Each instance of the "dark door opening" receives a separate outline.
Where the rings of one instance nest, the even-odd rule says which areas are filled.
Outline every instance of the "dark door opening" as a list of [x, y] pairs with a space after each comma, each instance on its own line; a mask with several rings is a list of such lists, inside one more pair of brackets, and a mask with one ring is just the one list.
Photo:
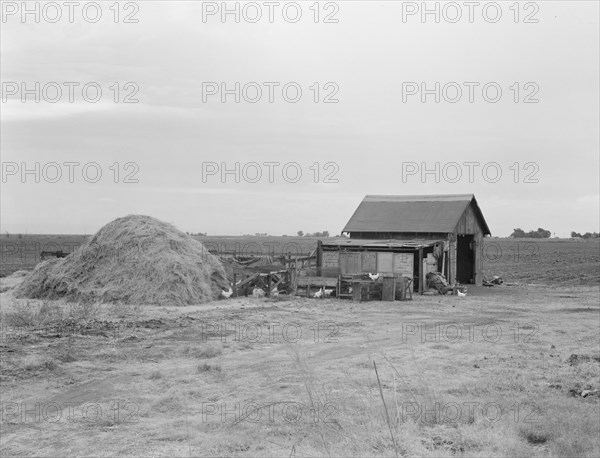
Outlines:
[[457, 269], [456, 278], [459, 283], [474, 283], [474, 235], [458, 235], [457, 240]]

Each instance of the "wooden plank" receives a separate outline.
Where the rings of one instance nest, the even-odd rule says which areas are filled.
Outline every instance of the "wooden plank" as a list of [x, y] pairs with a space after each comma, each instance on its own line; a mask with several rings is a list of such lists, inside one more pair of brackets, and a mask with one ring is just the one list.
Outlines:
[[321, 240], [317, 240], [316, 257], [315, 267], [316, 267], [318, 273], [322, 271], [321, 270], [323, 266], [322, 254], [323, 250], [322, 249], [322, 244]]
[[244, 277], [249, 276], [250, 276], [256, 273], [256, 270], [253, 270], [249, 268], [239, 267], [233, 267], [233, 273]]
[[384, 273], [393, 273], [393, 252], [377, 252], [377, 272]]
[[338, 278], [326, 277], [318, 277], [310, 276], [308, 277], [298, 277], [297, 282], [297, 286], [317, 286], [322, 287], [326, 286], [331, 287], [337, 287], [338, 282]]
[[406, 290], [409, 294], [410, 296], [410, 300], [412, 300], [412, 294], [413, 284], [412, 286], [413, 281], [412, 278], [407, 278], [406, 281]]
[[326, 251], [322, 253], [322, 267], [327, 268], [339, 268], [339, 252], [335, 251]]
[[297, 294], [298, 285], [297, 284], [298, 274], [298, 270], [297, 265], [292, 272], [291, 270], [290, 273], [291, 277], [292, 275], [291, 282], [292, 287], [291, 290], [292, 294], [295, 295]]
[[271, 290], [272, 290], [276, 288], [282, 283], [283, 283], [286, 278], [287, 277], [281, 277], [280, 279], [276, 281], [277, 282], [270, 286]]
[[419, 248], [418, 252], [419, 260], [418, 264], [419, 272], [419, 281], [418, 290], [419, 294], [423, 294], [423, 249]]
[[393, 268], [393, 273], [412, 278], [414, 275], [414, 253], [394, 253]]
[[362, 286], [360, 282], [353, 282], [353, 287], [352, 285], [353, 291], [352, 300], [355, 301], [360, 302], [362, 299]]
[[360, 268], [361, 260], [359, 252], [341, 252], [340, 255], [340, 269], [342, 274], [357, 274], [361, 273]]
[[382, 287], [382, 301], [394, 301], [395, 297], [395, 293], [396, 285], [394, 277], [384, 277]]
[[374, 273], [378, 272], [377, 267], [377, 253], [373, 252], [361, 252], [361, 272], [366, 273]]
[[448, 271], [447, 280], [450, 285], [454, 285], [456, 282], [456, 247], [457, 249], [456, 236], [453, 234], [449, 234], [448, 252], [447, 255]]
[[236, 289], [241, 287], [247, 284], [260, 276], [260, 274], [258, 273], [253, 273], [255, 274], [251, 275], [244, 280], [239, 283], [238, 285], [234, 285], [234, 289]]
[[444, 251], [442, 251], [442, 272], [441, 270], [442, 275], [446, 276], [445, 268], [446, 256], [446, 252]]

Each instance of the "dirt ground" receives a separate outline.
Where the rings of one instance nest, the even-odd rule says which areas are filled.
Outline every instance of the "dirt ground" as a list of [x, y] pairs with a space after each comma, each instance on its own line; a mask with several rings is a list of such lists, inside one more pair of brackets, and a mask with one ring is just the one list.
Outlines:
[[467, 296], [415, 296], [413, 301], [357, 303], [332, 299], [281, 298], [238, 298], [189, 307], [84, 306], [80, 304], [18, 300], [11, 296], [12, 287], [20, 281], [18, 275], [1, 279], [2, 300], [0, 452], [2, 456], [349, 456], [600, 456], [600, 311], [598, 287], [528, 285], [469, 288]]

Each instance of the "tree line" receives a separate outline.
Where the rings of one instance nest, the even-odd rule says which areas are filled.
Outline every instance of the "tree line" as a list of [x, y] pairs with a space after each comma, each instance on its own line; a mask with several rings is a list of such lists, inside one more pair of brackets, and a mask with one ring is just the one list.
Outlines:
[[305, 233], [301, 230], [296, 233], [300, 237], [305, 237], [303, 236], [310, 237], [329, 237], [330, 235], [328, 231], [327, 230], [320, 232], [309, 233]]
[[551, 236], [551, 232], [542, 228], [538, 228], [536, 231], [532, 230], [526, 232], [519, 228], [515, 228], [512, 233], [509, 237], [514, 238], [548, 238]]
[[[509, 237], [514, 238], [548, 238], [551, 236], [551, 232], [542, 228], [538, 228], [537, 230], [531, 230], [526, 232], [520, 228], [515, 228]], [[581, 234], [572, 230], [571, 235], [572, 238], [595, 239], [600, 237], [599, 233], [593, 232], [595, 233], [586, 232], [585, 234]]]
[[573, 231], [571, 233], [571, 237], [575, 238], [592, 239], [596, 239], [600, 237], [600, 234], [595, 232], [593, 233], [587, 232], [583, 235], [577, 232]]

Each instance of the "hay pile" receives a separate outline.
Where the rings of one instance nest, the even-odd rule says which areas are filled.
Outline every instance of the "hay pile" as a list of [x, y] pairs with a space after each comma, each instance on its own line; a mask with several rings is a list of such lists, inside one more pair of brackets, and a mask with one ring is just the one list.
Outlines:
[[216, 299], [221, 291], [229, 288], [224, 269], [220, 261], [208, 252], [202, 244], [169, 224], [148, 216], [130, 215], [113, 221], [102, 228], [87, 242], [67, 257], [41, 262], [14, 292], [17, 297], [56, 299], [61, 298], [77, 301], [121, 302], [127, 304], [184, 305], [206, 302]]

